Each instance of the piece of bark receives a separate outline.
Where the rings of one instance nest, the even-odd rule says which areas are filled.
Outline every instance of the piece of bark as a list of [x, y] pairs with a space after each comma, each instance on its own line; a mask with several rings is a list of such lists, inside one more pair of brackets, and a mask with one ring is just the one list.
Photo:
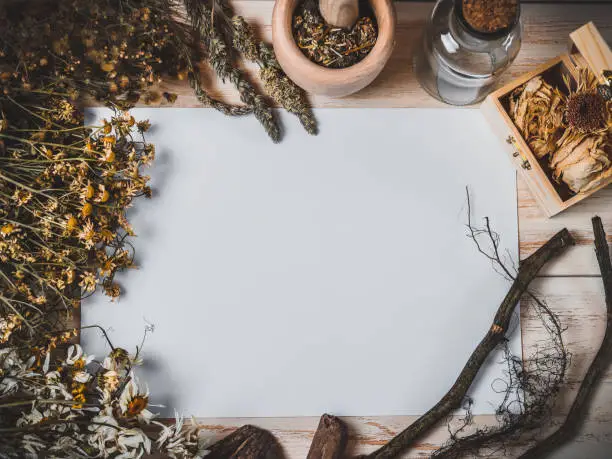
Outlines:
[[501, 304], [495, 316], [491, 327], [485, 336], [475, 349], [465, 365], [456, 381], [451, 388], [436, 405], [382, 447], [372, 453], [367, 457], [378, 459], [386, 459], [398, 457], [401, 453], [411, 447], [415, 441], [423, 435], [440, 421], [445, 418], [455, 409], [460, 408], [467, 392], [482, 365], [490, 353], [500, 344], [509, 325], [513, 312], [521, 297], [527, 290], [529, 284], [548, 261], [560, 254], [568, 247], [576, 243], [568, 230], [564, 229], [554, 236], [543, 246], [521, 263], [518, 273], [508, 293]]
[[212, 445], [209, 449], [209, 454], [205, 457], [208, 459], [281, 459], [281, 450], [279, 445], [273, 435], [269, 432], [260, 428], [250, 425], [244, 425], [231, 434]]
[[533, 459], [543, 457], [575, 438], [588, 413], [593, 394], [601, 381], [603, 374], [612, 362], [612, 263], [610, 252], [602, 222], [599, 217], [592, 218], [595, 240], [595, 250], [602, 277], [604, 287], [607, 317], [605, 334], [600, 347], [585, 375], [574, 401], [564, 422], [558, 430], [526, 451], [520, 458], [525, 459]]
[[346, 447], [348, 435], [347, 428], [343, 421], [336, 417], [328, 414], [322, 414], [319, 424], [312, 441], [310, 449], [306, 459], [339, 459], [343, 454]]

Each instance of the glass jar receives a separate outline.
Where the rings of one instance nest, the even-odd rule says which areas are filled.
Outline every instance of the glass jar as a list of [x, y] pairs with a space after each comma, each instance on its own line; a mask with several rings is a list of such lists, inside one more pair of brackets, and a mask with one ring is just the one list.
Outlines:
[[480, 32], [475, 29], [464, 19], [462, 11], [462, 0], [438, 0], [427, 22], [421, 45], [415, 55], [414, 65], [417, 77], [422, 87], [432, 96], [446, 103], [454, 105], [467, 105], [479, 102], [489, 93], [500, 74], [511, 65], [519, 51], [521, 43], [520, 3], [516, 5], [516, 11], [512, 19], [505, 28], [490, 32]]

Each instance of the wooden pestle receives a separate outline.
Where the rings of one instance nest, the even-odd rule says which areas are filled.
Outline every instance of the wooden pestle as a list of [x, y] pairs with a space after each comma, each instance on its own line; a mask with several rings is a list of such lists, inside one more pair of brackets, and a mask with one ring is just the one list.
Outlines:
[[349, 28], [354, 25], [358, 18], [359, 11], [358, 0], [319, 0], [319, 6], [321, 14], [326, 22], [336, 27]]

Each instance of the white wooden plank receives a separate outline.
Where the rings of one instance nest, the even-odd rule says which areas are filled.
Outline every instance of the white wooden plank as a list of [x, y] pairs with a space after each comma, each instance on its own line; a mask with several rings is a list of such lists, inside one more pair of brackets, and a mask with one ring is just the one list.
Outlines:
[[542, 275], [550, 275], [557, 276], [568, 275], [599, 276], [599, 271], [593, 247], [593, 236], [591, 218], [597, 214], [602, 218], [609, 242], [612, 243], [612, 187], [603, 190], [588, 198], [553, 218], [547, 218], [530, 193], [525, 184], [519, 177], [518, 183], [519, 219], [519, 235], [522, 260], [527, 257], [545, 243], [548, 238], [561, 229], [566, 228], [573, 234], [577, 241], [577, 245], [569, 249], [560, 257], [550, 262], [542, 271]]

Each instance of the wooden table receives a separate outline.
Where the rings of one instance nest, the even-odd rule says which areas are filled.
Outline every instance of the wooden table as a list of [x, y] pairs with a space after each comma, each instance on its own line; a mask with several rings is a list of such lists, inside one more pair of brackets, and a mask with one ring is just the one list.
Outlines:
[[[525, 258], [561, 228], [566, 227], [577, 237], [578, 244], [559, 259], [551, 263], [533, 285], [542, 295], [567, 328], [564, 338], [572, 356], [567, 383], [556, 407], [557, 420], [561, 420], [573, 398], [574, 393], [602, 339], [605, 325], [605, 310], [603, 290], [593, 249], [591, 217], [598, 213], [605, 223], [608, 239], [612, 244], [612, 186], [551, 220], [540, 211], [524, 184], [518, 180], [518, 207], [521, 259]], [[432, 3], [397, 3], [398, 21], [397, 44], [388, 66], [372, 85], [355, 95], [342, 99], [316, 97], [312, 100], [315, 107], [444, 107], [420, 89], [412, 70], [412, 57], [426, 17], [432, 8]], [[524, 42], [518, 58], [500, 83], [507, 81], [545, 61], [566, 51], [569, 33], [590, 20], [594, 21], [608, 43], [612, 42], [612, 4], [539, 3], [523, 4]], [[609, 370], [595, 397], [588, 420], [578, 440], [564, 449], [557, 457], [572, 458], [612, 458], [612, 370]], [[272, 431], [281, 442], [288, 458], [305, 458], [319, 418], [301, 418], [222, 419], [200, 419], [212, 436], [220, 438], [243, 424], [251, 423]], [[378, 447], [416, 419], [410, 416], [346, 418], [351, 430], [350, 453], [365, 453]], [[271, 37], [270, 21], [273, 4], [271, 0], [239, 0], [233, 2], [237, 12], [260, 26], [260, 31], [269, 41]], [[529, 355], [529, 349], [547, 336], [536, 317], [531, 317], [527, 311], [528, 299], [524, 300], [521, 313], [524, 355]], [[443, 424], [420, 442], [406, 457], [426, 457], [448, 438], [446, 424]], [[166, 89], [180, 94], [175, 106], [190, 107], [199, 105], [188, 87], [182, 82], [167, 84]], [[214, 91], [228, 100], [239, 101], [232, 88], [220, 85]], [[477, 416], [475, 420], [478, 425], [495, 424], [493, 416]], [[206, 69], [213, 85], [213, 75]], [[323, 124], [322, 130], [334, 128]]]

